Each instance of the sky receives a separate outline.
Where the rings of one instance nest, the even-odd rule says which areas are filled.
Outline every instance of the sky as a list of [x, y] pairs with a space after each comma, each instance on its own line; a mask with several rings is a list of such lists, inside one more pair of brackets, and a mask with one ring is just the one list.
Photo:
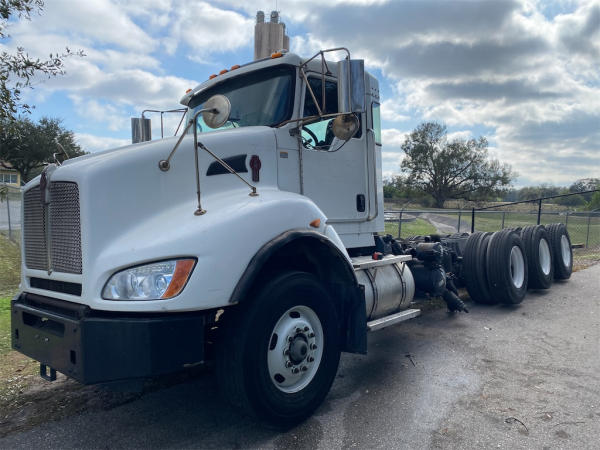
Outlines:
[[[25, 100], [36, 105], [31, 118], [46, 116], [62, 118], [64, 126], [73, 131], [83, 149], [91, 152], [131, 143], [130, 117], [139, 116], [143, 109], [176, 109], [183, 94], [222, 69], [252, 60], [255, 11], [278, 9], [287, 27], [292, 52], [308, 57], [320, 49], [346, 46], [355, 58], [364, 59], [368, 71], [379, 78], [382, 101], [383, 169], [385, 178], [399, 173], [403, 154], [400, 147], [407, 134], [423, 121], [437, 121], [447, 124], [450, 138], [487, 137], [491, 156], [511, 165], [518, 174], [515, 187], [544, 183], [567, 185], [582, 177], [600, 177], [600, 0], [420, 1], [375, 0], [262, 0], [253, 2], [234, 0], [46, 0], [43, 12], [27, 21], [15, 21], [8, 28], [11, 38], [0, 41], [0, 51], [24, 47], [31, 56], [44, 58], [65, 48], [84, 51], [86, 57], [68, 57], [65, 76], [36, 80], [34, 88], [25, 92]], [[166, 123], [166, 134], [173, 133], [177, 118], [172, 116]], [[158, 116], [153, 118], [153, 137], [160, 135]]]

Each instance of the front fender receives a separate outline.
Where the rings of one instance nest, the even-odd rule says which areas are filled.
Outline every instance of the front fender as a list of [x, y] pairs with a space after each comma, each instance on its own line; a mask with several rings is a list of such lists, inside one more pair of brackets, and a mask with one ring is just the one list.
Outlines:
[[[333, 244], [346, 259], [347, 254], [334, 230], [326, 225], [326, 217], [310, 199], [297, 194], [271, 189], [261, 189], [259, 197], [249, 197], [246, 190], [240, 189], [226, 192], [206, 203], [207, 214], [195, 217], [192, 205], [177, 205], [158, 214], [151, 219], [142, 221], [135, 227], [106, 246], [93, 263], [91, 279], [95, 284], [87, 290], [86, 303], [94, 309], [121, 311], [181, 311], [217, 308], [231, 304], [235, 288], [254, 257], [263, 246], [288, 230], [303, 230], [319, 234]], [[101, 299], [101, 292], [109, 277], [118, 270], [147, 262], [190, 256], [197, 258], [197, 263], [187, 285], [179, 296], [168, 300], [138, 301], [114, 301]], [[316, 229], [308, 224], [319, 218], [321, 223]]]

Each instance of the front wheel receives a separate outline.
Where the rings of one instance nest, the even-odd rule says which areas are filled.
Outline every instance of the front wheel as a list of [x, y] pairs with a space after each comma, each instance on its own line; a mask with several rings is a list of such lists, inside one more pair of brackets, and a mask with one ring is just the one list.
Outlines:
[[228, 320], [221, 333], [220, 348], [217, 353], [217, 375], [223, 391], [230, 402], [272, 425], [284, 427], [293, 425], [305, 419], [321, 404], [328, 392], [336, 374], [340, 355], [339, 323], [334, 305], [329, 295], [318, 280], [311, 274], [293, 271], [282, 274], [271, 279], [249, 300], [249, 304], [238, 309]]

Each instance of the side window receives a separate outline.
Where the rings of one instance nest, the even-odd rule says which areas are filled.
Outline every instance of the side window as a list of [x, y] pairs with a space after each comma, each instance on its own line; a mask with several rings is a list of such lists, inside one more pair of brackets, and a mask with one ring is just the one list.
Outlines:
[[[305, 147], [315, 149], [320, 149], [327, 150], [333, 141], [334, 136], [331, 128], [332, 126], [333, 117], [315, 121], [309, 124], [305, 124], [302, 129], [302, 140]], [[321, 112], [324, 114], [330, 114], [338, 112], [337, 95], [337, 83], [325, 80], [325, 110]], [[305, 101], [303, 113], [303, 117], [318, 116], [318, 109], [307, 87], [305, 95]], [[309, 83], [319, 106], [322, 107], [322, 80], [319, 78], [309, 78]]]
[[375, 143], [378, 145], [382, 145], [381, 130], [380, 106], [380, 104], [373, 102], [372, 106], [373, 129], [375, 137]]

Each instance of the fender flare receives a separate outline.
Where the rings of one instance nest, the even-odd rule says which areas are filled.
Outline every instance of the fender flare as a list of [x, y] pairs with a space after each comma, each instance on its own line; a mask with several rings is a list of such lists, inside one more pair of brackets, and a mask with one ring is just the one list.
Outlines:
[[[363, 287], [359, 285], [351, 264], [339, 248], [326, 236], [315, 230], [299, 229], [293, 229], [283, 233], [263, 245], [252, 258], [236, 285], [230, 298], [230, 303], [245, 304], [253, 288], [270, 261], [278, 257], [287, 247], [300, 245], [306, 254], [313, 256], [316, 263], [312, 267], [314, 271], [320, 274], [320, 278], [336, 301], [336, 305], [341, 314], [341, 330], [343, 341], [343, 351], [357, 353], [366, 354], [367, 346], [366, 310]], [[316, 255], [310, 255], [312, 250]]]

